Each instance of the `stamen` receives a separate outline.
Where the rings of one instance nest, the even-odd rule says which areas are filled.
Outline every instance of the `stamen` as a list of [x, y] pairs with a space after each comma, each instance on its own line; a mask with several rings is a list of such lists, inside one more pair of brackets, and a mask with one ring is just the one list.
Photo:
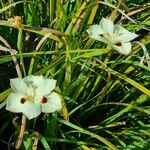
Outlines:
[[28, 100], [24, 97], [22, 97], [20, 100], [21, 104], [23, 104]]
[[48, 102], [47, 98], [43, 96], [41, 99], [41, 103], [43, 103], [43, 104]]

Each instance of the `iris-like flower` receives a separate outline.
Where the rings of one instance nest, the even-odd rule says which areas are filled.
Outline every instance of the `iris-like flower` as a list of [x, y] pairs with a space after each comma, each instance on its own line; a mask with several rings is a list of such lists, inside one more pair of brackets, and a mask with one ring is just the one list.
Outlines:
[[61, 99], [59, 95], [55, 92], [53, 91], [56, 85], [56, 80], [50, 79], [46, 79], [42, 76], [34, 76], [30, 75], [32, 76], [28, 76], [22, 79], [18, 78], [12, 79], [10, 79], [10, 84], [13, 91], [7, 98], [6, 101], [6, 109], [12, 112], [18, 113], [22, 112], [28, 119], [31, 119], [36, 117], [40, 115], [41, 112], [46, 113], [51, 113], [61, 109]]
[[124, 28], [118, 25], [114, 25], [114, 24], [111, 20], [103, 18], [102, 18], [99, 24], [100, 25], [92, 25], [87, 31], [90, 37], [96, 40], [101, 41], [112, 46], [112, 47], [120, 53], [126, 55], [128, 55], [131, 51], [131, 41], [137, 37], [138, 37], [138, 35], [134, 33], [132, 33], [128, 31]]

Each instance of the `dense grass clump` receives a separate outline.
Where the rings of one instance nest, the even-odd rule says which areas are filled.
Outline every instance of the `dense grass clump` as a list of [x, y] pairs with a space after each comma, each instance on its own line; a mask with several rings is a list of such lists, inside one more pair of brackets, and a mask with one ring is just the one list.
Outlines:
[[[150, 58], [149, 54], [150, 42], [149, 28], [150, 24], [149, 10], [150, 4], [147, 0], [125, 0], [108, 0], [104, 1], [94, 0], [57, 0], [9, 1], [0, 0], [0, 103], [0, 147], [3, 149], [14, 149], [19, 142], [20, 144], [20, 149], [25, 150], [35, 149], [60, 150], [111, 150], [146, 150], [150, 149], [150, 107], [149, 103], [150, 97]], [[3, 105], [7, 97], [11, 92], [9, 79], [20, 77], [22, 78], [30, 75], [42, 75], [47, 78], [52, 78], [58, 81], [55, 90], [61, 97], [62, 105], [62, 109], [58, 112], [47, 114], [42, 113], [39, 117], [31, 120], [25, 119], [21, 113], [14, 113], [7, 111]], [[123, 55], [114, 50], [110, 45], [90, 38], [87, 31], [93, 24], [98, 24], [102, 18], [108, 18], [129, 31], [138, 35], [138, 37], [132, 41], [132, 52], [128, 55]], [[23, 139], [18, 139], [22, 129], [26, 129], [22, 133]], [[26, 122], [26, 127], [21, 124]]]

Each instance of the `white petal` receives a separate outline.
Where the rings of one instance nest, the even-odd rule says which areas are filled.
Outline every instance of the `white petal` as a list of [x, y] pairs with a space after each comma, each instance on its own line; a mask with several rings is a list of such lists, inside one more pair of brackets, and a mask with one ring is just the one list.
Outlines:
[[128, 55], [131, 51], [131, 43], [129, 42], [127, 43], [122, 43], [123, 54], [126, 55]]
[[42, 76], [36, 76], [30, 75], [32, 76], [28, 76], [24, 78], [24, 81], [28, 83], [26, 84], [30, 84], [38, 88], [37, 89], [36, 91], [38, 95], [44, 96], [50, 94], [51, 91], [55, 88], [56, 84], [56, 80], [50, 79], [46, 79]]
[[21, 103], [21, 100], [24, 96], [25, 98], [25, 96], [18, 93], [11, 93], [6, 100], [7, 101], [6, 108], [8, 110], [12, 112], [18, 113], [22, 113], [21, 112], [29, 119], [31, 119], [37, 117], [41, 112], [41, 108], [40, 104], [30, 103], [32, 102], [26, 101], [23, 103]]
[[101, 36], [104, 32], [100, 25], [92, 25], [87, 31], [90, 37], [94, 39], [97, 39], [95, 38], [99, 37], [100, 34]]
[[107, 34], [103, 34], [103, 38], [102, 36], [103, 40], [103, 42], [110, 45], [114, 43], [114, 40], [113, 35]]
[[118, 30], [118, 34], [119, 34], [122, 41], [123, 42], [129, 42], [138, 37], [138, 35], [134, 33], [129, 32], [129, 31], [124, 28], [120, 26], [117, 26]]
[[44, 79], [44, 77], [42, 76], [35, 76], [32, 75], [28, 76], [23, 79], [26, 83], [30, 85], [31, 84], [35, 86], [38, 86]]
[[48, 99], [47, 103], [43, 103], [45, 104], [41, 103], [42, 108], [42, 112], [47, 113], [51, 113], [61, 109], [62, 107], [61, 103], [61, 99], [59, 95], [57, 93], [53, 92], [49, 97], [46, 98]]
[[40, 104], [33, 103], [29, 102], [31, 103], [27, 103], [27, 105], [25, 105], [25, 107], [23, 111], [23, 113], [28, 119], [32, 119], [38, 117], [39, 116], [41, 112], [41, 108]]
[[25, 96], [19, 93], [12, 93], [7, 97], [6, 102], [7, 100], [6, 109], [12, 112], [17, 112], [15, 113], [23, 112], [24, 108], [25, 110], [26, 103], [28, 103], [28, 101], [26, 101], [26, 102], [22, 104], [21, 102], [21, 98]]
[[19, 93], [26, 95], [27, 88], [28, 88], [26, 84], [23, 80], [24, 79], [16, 78], [14, 79], [10, 79], [10, 84], [13, 91]]
[[113, 48], [119, 52], [120, 53], [124, 55], [128, 55], [131, 51], [131, 43], [129, 42], [127, 43], [122, 43], [122, 46], [119, 46], [113, 45]]
[[100, 25], [102, 29], [105, 33], [112, 34], [114, 30], [114, 23], [109, 19], [102, 18], [100, 22]]
[[106, 41], [102, 36], [103, 32], [104, 33], [101, 28], [100, 25], [92, 25], [87, 31], [90, 37], [91, 38], [95, 40], [96, 40], [106, 43]]
[[50, 94], [51, 91], [54, 90], [55, 86], [56, 88], [56, 80], [50, 79], [43, 79], [38, 85], [37, 90], [37, 94], [42, 95], [40, 96], [44, 96]]

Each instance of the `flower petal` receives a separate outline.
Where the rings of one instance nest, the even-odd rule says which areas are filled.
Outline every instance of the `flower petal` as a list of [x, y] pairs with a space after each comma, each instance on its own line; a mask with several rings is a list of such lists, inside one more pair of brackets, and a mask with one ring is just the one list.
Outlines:
[[23, 109], [23, 113], [28, 119], [32, 119], [35, 118], [39, 116], [41, 112], [41, 108], [40, 104], [34, 103], [29, 102], [29, 103], [26, 104], [24, 110]]
[[128, 55], [131, 51], [131, 43], [129, 42], [127, 43], [122, 43], [122, 46], [119, 46], [113, 45], [113, 48], [119, 52], [120, 53], [124, 55]]
[[57, 93], [53, 92], [48, 98], [47, 96], [47, 101], [48, 99], [47, 103], [41, 103], [42, 108], [42, 112], [47, 113], [51, 113], [56, 111], [62, 108], [61, 102], [61, 98], [60, 97]]
[[8, 110], [12, 112], [18, 113], [22, 113], [21, 112], [29, 119], [35, 118], [36, 117], [41, 113], [41, 109], [40, 104], [37, 104], [29, 102], [28, 100], [24, 101], [21, 99], [23, 98], [25, 99], [23, 95], [16, 93], [11, 93], [6, 100], [7, 101], [6, 108]]
[[52, 79], [43, 79], [38, 85], [37, 89], [37, 93], [42, 96], [46, 96], [46, 95], [50, 94], [51, 91], [54, 90], [55, 86], [56, 88], [56, 80]]
[[98, 36], [104, 34], [104, 32], [100, 25], [92, 25], [87, 31], [91, 38], [96, 39], [94, 38], [100, 37]]
[[102, 29], [105, 33], [112, 34], [114, 30], [114, 23], [109, 19], [102, 18], [100, 22], [100, 25]]
[[124, 28], [120, 26], [116, 25], [116, 28], [119, 28], [117, 30], [119, 31], [117, 31], [120, 36], [120, 37], [123, 43], [124, 42], [129, 42], [138, 37], [138, 35], [134, 33], [129, 32], [129, 31]]
[[23, 80], [24, 79], [16, 78], [14, 79], [10, 79], [10, 84], [13, 91], [19, 93], [26, 95], [27, 88], [28, 88], [26, 84]]
[[22, 98], [25, 96], [19, 93], [12, 93], [7, 97], [6, 102], [7, 100], [6, 109], [12, 112], [17, 112], [15, 113], [23, 112], [24, 108], [25, 110], [26, 103], [28, 103], [28, 101], [27, 101], [23, 103], [21, 103], [21, 98]]
[[31, 84], [36, 87], [40, 84], [38, 83], [41, 83], [44, 79], [44, 77], [42, 76], [35, 76], [32, 75], [28, 76], [23, 79], [26, 83], [27, 85], [28, 83], [28, 86]]
[[91, 38], [95, 40], [101, 41], [105, 43], [107, 42], [105, 40], [102, 36], [103, 32], [104, 33], [100, 26], [101, 25], [92, 25], [87, 31], [90, 37]]
[[30, 75], [32, 76], [28, 76], [24, 78], [24, 81], [28, 83], [27, 84], [33, 85], [33, 86], [37, 87], [37, 91], [36, 91], [38, 95], [44, 96], [50, 94], [51, 91], [55, 88], [56, 84], [56, 80], [52, 79], [44, 79], [44, 77], [42, 76], [36, 76]]

